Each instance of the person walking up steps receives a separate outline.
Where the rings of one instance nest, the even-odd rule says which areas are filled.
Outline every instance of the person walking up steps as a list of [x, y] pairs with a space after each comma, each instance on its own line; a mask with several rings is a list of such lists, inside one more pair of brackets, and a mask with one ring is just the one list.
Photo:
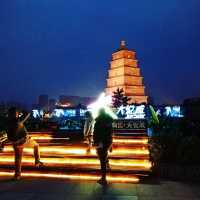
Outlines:
[[99, 180], [98, 181], [99, 184], [106, 185], [107, 183], [106, 177], [107, 167], [109, 165], [108, 156], [108, 152], [112, 144], [112, 124], [113, 120], [111, 116], [107, 114], [103, 108], [99, 110], [99, 115], [95, 120], [94, 131], [93, 135], [94, 134], [93, 138], [94, 140], [94, 144], [96, 147], [98, 156], [100, 161], [101, 169], [101, 179]]
[[34, 148], [35, 165], [38, 167], [44, 166], [42, 165], [44, 164], [40, 161], [39, 144], [28, 136], [27, 131], [24, 125], [24, 123], [28, 118], [31, 115], [29, 114], [22, 120], [20, 120], [19, 115], [15, 107], [13, 107], [9, 109], [8, 114], [7, 134], [8, 140], [12, 143], [15, 155], [15, 171], [14, 178], [15, 180], [19, 180], [21, 176], [21, 164], [23, 152], [23, 148], [26, 146], [30, 146]]

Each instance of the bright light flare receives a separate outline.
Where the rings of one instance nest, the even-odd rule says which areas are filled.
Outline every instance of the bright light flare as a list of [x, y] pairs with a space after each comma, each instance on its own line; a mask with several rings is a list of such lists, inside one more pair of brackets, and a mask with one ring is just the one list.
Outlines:
[[104, 92], [102, 93], [101, 93], [97, 100], [91, 104], [87, 106], [88, 110], [91, 110], [93, 118], [95, 119], [98, 115], [100, 109], [103, 108], [105, 109], [106, 113], [108, 113], [113, 119], [117, 119], [117, 115], [112, 111], [110, 107], [112, 103], [112, 97], [110, 96], [106, 96]]

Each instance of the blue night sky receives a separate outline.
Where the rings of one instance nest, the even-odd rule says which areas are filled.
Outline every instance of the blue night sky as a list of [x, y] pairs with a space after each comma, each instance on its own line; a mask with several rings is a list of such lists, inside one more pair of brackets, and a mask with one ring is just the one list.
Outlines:
[[194, 0], [128, 0], [124, 1], [110, 0], [0, 0], [0, 100], [12, 100], [30, 103], [35, 102], [39, 94], [49, 94], [52, 98], [61, 94], [87, 96], [96, 96], [104, 89], [111, 55], [119, 46], [120, 40], [126, 40], [128, 47], [136, 51], [148, 95], [152, 96], [157, 103], [178, 103], [187, 97], [200, 96], [200, 85], [199, 81], [200, 69], [200, 0]]

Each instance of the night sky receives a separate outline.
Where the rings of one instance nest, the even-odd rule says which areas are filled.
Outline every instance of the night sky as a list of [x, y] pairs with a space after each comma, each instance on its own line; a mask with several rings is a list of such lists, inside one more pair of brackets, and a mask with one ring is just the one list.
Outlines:
[[38, 94], [48, 94], [52, 97], [56, 97], [61, 94], [87, 96], [95, 96], [105, 89], [107, 73], [112, 54], [119, 46], [120, 40], [125, 40], [128, 47], [136, 51], [148, 95], [152, 96], [157, 103], [180, 103], [186, 97], [200, 96], [200, 0], [194, 0], [120, 0], [31, 0], [0, 0], [0, 100], [9, 100], [31, 103], [36, 102]]

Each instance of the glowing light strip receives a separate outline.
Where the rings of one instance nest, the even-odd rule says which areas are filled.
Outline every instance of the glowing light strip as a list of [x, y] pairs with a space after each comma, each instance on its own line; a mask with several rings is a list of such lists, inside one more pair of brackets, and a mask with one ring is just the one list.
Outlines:
[[42, 136], [34, 135], [36, 136], [31, 136], [32, 139], [37, 140], [68, 140], [71, 138], [55, 138], [51, 136], [47, 136], [43, 135], [45, 136], [40, 135]]
[[[86, 175], [82, 174], [78, 175], [68, 174], [60, 174], [50, 173], [46, 174], [42, 173], [35, 173], [31, 172], [25, 173], [24, 172], [20, 175], [22, 175], [22, 177], [26, 177], [49, 178], [69, 179], [76, 180], [97, 180], [101, 177], [100, 176], [94, 175]], [[119, 182], [126, 182], [135, 183], [139, 182], [139, 178], [135, 176], [124, 177], [120, 176], [114, 176], [108, 175], [107, 178], [108, 181]], [[9, 177], [14, 175], [14, 173], [12, 172], [2, 172], [1, 170], [0, 175], [1, 176], [9, 176]]]
[[[92, 155], [97, 155], [96, 153], [96, 149], [92, 148], [90, 153], [87, 153], [87, 149], [85, 148], [75, 148], [57, 147], [40, 147], [40, 152], [43, 153], [47, 153], [62, 154], [66, 155], [67, 154], [78, 155], [82, 156], [87, 155], [87, 156]], [[111, 156], [128, 155], [149, 155], [149, 150], [145, 148], [140, 148], [130, 149], [121, 148], [117, 149], [112, 149], [114, 150], [110, 153], [108, 154]], [[3, 152], [13, 152], [13, 148], [10, 146], [5, 146]], [[33, 153], [33, 148], [24, 148], [24, 152], [27, 153]]]
[[[37, 140], [51, 140], [54, 138], [51, 136], [31, 136], [32, 139]], [[59, 139], [61, 138], [56, 138]]]
[[[41, 161], [45, 164], [50, 165], [48, 164], [60, 165], [64, 165], [62, 164], [69, 165], [78, 165], [76, 164], [85, 165], [99, 165], [99, 160], [97, 159], [89, 158], [91, 159], [82, 158], [84, 159], [70, 158], [41, 158]], [[150, 169], [151, 167], [151, 162], [147, 160], [129, 160], [125, 159], [117, 160], [110, 159], [109, 162], [111, 166], [129, 167], [144, 167], [142, 168]], [[12, 156], [1, 156], [0, 159], [0, 164], [5, 164], [10, 163], [14, 164], [14, 157]], [[34, 159], [31, 157], [23, 157], [22, 160], [25, 163], [29, 164], [33, 164], [34, 163]]]
[[40, 132], [36, 133], [32, 133], [34, 134], [30, 133], [28, 134], [32, 137], [36, 136], [41, 137], [39, 136], [44, 137], [42, 136], [48, 137], [48, 136], [52, 137], [53, 134], [51, 133], [43, 133]]
[[[144, 144], [148, 144], [148, 139], [120, 139], [114, 138], [113, 141], [115, 143], [131, 143], [135, 144], [136, 143], [141, 144], [139, 143]], [[36, 136], [31, 136], [32, 139], [39, 140], [54, 140], [52, 139], [59, 140], [69, 140], [69, 138], [54, 138], [51, 136], [42, 136], [42, 135], [40, 136], [36, 135], [38, 136], [34, 135]]]
[[113, 141], [115, 143], [127, 143], [136, 144], [134, 143], [143, 144], [148, 144], [148, 139], [118, 139], [114, 138]]

